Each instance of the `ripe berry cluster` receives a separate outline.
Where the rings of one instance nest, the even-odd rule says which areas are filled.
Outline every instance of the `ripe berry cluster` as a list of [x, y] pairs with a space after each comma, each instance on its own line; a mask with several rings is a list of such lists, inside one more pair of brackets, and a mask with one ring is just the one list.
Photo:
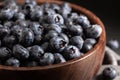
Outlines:
[[49, 65], [66, 62], [68, 60], [74, 59], [79, 57], [93, 48], [96, 43], [102, 32], [102, 29], [100, 25], [96, 24], [92, 24], [87, 17], [83, 14], [81, 14], [74, 12], [68, 3], [63, 3], [65, 4], [60, 5], [53, 3], [44, 3], [40, 5], [39, 6], [35, 0], [26, 0], [23, 4], [19, 4], [17, 3], [13, 0], [6, 0], [2, 6], [0, 8], [0, 64], [10, 66], [18, 67], [27, 66], [31, 67], [36, 66], [42, 66]]

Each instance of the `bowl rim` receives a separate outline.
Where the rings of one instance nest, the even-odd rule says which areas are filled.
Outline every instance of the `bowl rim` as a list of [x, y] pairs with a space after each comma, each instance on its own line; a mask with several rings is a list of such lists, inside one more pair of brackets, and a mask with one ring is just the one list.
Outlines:
[[[72, 60], [68, 60], [68, 61], [63, 63], [55, 64], [44, 66], [29, 67], [16, 67], [10, 66], [0, 65], [0, 70], [6, 70], [19, 71], [23, 71], [38, 70], [43, 70], [56, 68], [65, 66], [70, 65], [71, 65], [80, 61], [81, 61], [94, 54], [94, 52], [100, 48], [100, 44], [102, 46], [105, 41], [106, 44], [106, 35], [105, 28], [103, 23], [94, 13], [87, 9], [79, 5], [74, 4], [69, 2], [66, 3], [70, 3], [70, 6], [74, 9], [79, 11], [86, 15], [87, 17], [94, 21], [96, 22], [94, 23], [101, 25], [102, 29], [103, 30], [101, 35], [99, 39], [98, 38], [98, 43], [94, 45], [96, 46], [92, 47], [94, 48], [92, 49], [80, 57], [78, 58], [76, 58]], [[48, 1], [42, 0], [37, 0], [38, 4], [44, 3], [45, 2], [49, 3], [50, 2], [60, 4], [64, 3], [64, 1], [59, 1], [55, 0], [57, 1], [49, 0]], [[18, 0], [19, 3], [21, 3], [25, 0]], [[2, 1], [1, 3], [0, 1], [0, 5], [3, 5]]]

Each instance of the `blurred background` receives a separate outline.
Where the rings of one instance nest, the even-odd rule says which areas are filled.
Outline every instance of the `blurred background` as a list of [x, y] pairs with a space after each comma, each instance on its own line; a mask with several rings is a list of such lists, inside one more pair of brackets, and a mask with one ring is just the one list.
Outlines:
[[[66, 0], [66, 1], [77, 4], [78, 5], [80, 5], [88, 9], [98, 16], [103, 22], [105, 26], [107, 34], [107, 41], [113, 39], [117, 39], [120, 43], [120, 5], [119, 7], [120, 3], [117, 1], [119, 0]], [[116, 52], [120, 54], [120, 50], [119, 48]]]

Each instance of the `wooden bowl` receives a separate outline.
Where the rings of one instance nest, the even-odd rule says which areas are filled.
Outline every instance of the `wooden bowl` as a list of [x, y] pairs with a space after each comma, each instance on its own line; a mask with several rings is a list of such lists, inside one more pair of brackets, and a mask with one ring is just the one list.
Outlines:
[[[97, 72], [101, 66], [103, 60], [105, 48], [106, 40], [106, 34], [104, 26], [100, 19], [94, 14], [90, 11], [80, 6], [78, 6], [74, 4], [70, 4], [72, 8], [78, 12], [80, 12], [86, 15], [92, 23], [100, 24], [103, 30], [102, 34], [99, 39], [97, 44], [96, 44], [94, 48], [81, 57], [73, 60], [68, 61], [64, 63], [47, 66], [39, 67], [22, 67], [18, 68], [14, 67], [11, 67], [0, 65], [0, 80], [39, 80], [37, 79], [46, 80], [92, 80], [93, 76], [95, 76]], [[38, 3], [49, 2], [54, 2], [58, 4], [62, 4], [64, 2], [60, 1], [54, 1], [50, 0], [48, 1], [42, 0], [44, 1], [38, 0]], [[22, 1], [24, 0], [19, 0], [20, 3], [24, 2]], [[2, 6], [2, 3], [1, 4]]]

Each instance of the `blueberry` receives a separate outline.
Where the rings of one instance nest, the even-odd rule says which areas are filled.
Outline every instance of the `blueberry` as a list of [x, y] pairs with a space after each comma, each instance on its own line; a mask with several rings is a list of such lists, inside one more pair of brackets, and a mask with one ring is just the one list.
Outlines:
[[13, 49], [13, 53], [14, 57], [18, 58], [20, 60], [25, 60], [29, 58], [29, 51], [25, 48], [22, 46], [18, 44], [14, 46]]
[[49, 8], [44, 8], [43, 10], [43, 14], [46, 16], [54, 15], [55, 13], [55, 11], [53, 9]]
[[27, 49], [30, 53], [30, 51], [32, 47], [33, 46], [29, 46], [28, 48], [27, 46]]
[[6, 62], [5, 65], [10, 66], [19, 67], [20, 65], [20, 61], [18, 59], [11, 57], [13, 58], [9, 58]]
[[25, 14], [21, 12], [16, 13], [14, 15], [14, 19], [16, 20], [20, 20], [18, 19], [24, 20], [25, 18]]
[[11, 57], [11, 50], [6, 47], [1, 47], [0, 50], [0, 59], [3, 60], [8, 58]]
[[39, 46], [37, 45], [33, 45], [35, 46], [32, 46], [29, 53], [30, 53], [30, 58], [34, 60], [39, 60], [42, 55], [44, 54], [44, 50]]
[[65, 24], [67, 27], [72, 25], [76, 25], [78, 24], [74, 23], [74, 20], [69, 18], [65, 19]]
[[80, 57], [81, 55], [80, 51], [79, 50], [76, 46], [70, 45], [66, 47], [65, 48], [63, 52], [63, 55], [66, 60], [69, 60]]
[[15, 6], [16, 4], [16, 0], [5, 0], [4, 2], [4, 6], [8, 5]]
[[29, 12], [33, 11], [34, 9], [34, 5], [30, 4], [25, 4], [24, 9]]
[[90, 28], [91, 24], [90, 26], [90, 22], [87, 17], [87, 16], [81, 14], [76, 20], [77, 23], [81, 25], [84, 29], [89, 28]]
[[41, 44], [42, 40], [42, 36], [40, 35], [36, 35], [35, 34], [34, 39], [35, 44]]
[[54, 37], [57, 37], [58, 35], [58, 33], [54, 30], [50, 30], [45, 36], [45, 40], [49, 40]]
[[83, 46], [81, 50], [81, 52], [85, 53], [89, 51], [93, 48], [93, 45], [89, 44], [84, 42]]
[[43, 10], [40, 5], [36, 5], [35, 7], [34, 5], [34, 10], [41, 10], [43, 15]]
[[47, 50], [49, 46], [49, 42], [44, 42], [41, 46], [44, 51], [46, 51]]
[[57, 4], [53, 3], [50, 5], [51, 10], [52, 8], [57, 14], [59, 12], [60, 8], [61, 7]]
[[64, 24], [59, 24], [59, 25], [62, 29], [62, 31], [65, 31], [67, 28], [68, 27]]
[[41, 6], [43, 9], [50, 8], [50, 3], [43, 3], [45, 4], [41, 4]]
[[56, 64], [66, 62], [65, 58], [59, 53], [54, 53], [55, 60], [54, 63]]
[[106, 67], [103, 71], [102, 76], [103, 74], [104, 79], [111, 80], [113, 80], [117, 75], [117, 74], [116, 70], [112, 67]]
[[59, 25], [55, 24], [52, 24], [48, 25], [44, 28], [48, 31], [50, 30], [54, 30], [58, 33], [61, 33], [62, 31], [61, 27]]
[[65, 19], [66, 18], [68, 17], [68, 14], [70, 14], [72, 10], [69, 4], [70, 3], [66, 3], [66, 2], [61, 5], [61, 10], [59, 11]]
[[93, 38], [89, 38], [85, 39], [85, 40], [81, 51], [85, 53], [92, 49], [96, 43], [97, 41]]
[[30, 16], [31, 20], [35, 20], [36, 21], [40, 19], [41, 17], [42, 15], [43, 17], [43, 11], [40, 9], [34, 9], [30, 14]]
[[62, 16], [59, 14], [53, 14], [46, 16], [45, 19], [48, 24], [64, 24], [64, 20]]
[[111, 49], [115, 50], [119, 48], [119, 44], [118, 40], [112, 39], [111, 40], [107, 42], [107, 47], [108, 45]]
[[38, 66], [38, 62], [34, 61], [28, 61], [24, 63], [24, 66], [27, 67], [34, 67]]
[[32, 22], [29, 27], [34, 33], [36, 35], [42, 35], [43, 31], [44, 27], [43, 29], [43, 25], [42, 27], [38, 22]]
[[11, 35], [12, 36], [8, 36], [4, 37], [3, 42], [3, 44], [11, 49], [12, 49], [12, 48], [18, 41], [15, 36]]
[[87, 38], [84, 43], [86, 44], [95, 45], [97, 43], [96, 39], [92, 38]]
[[9, 20], [13, 18], [14, 14], [14, 12], [9, 8], [4, 8], [6, 9], [2, 9], [0, 13], [0, 19], [3, 20]]
[[69, 39], [67, 35], [63, 33], [62, 33], [58, 35], [60, 36], [60, 37], [64, 39], [67, 43], [69, 43]]
[[37, 4], [36, 0], [25, 0], [25, 4], [30, 4], [34, 6], [38, 5]]
[[30, 19], [30, 14], [33, 10], [34, 12], [34, 6], [31, 4], [28, 4], [24, 5], [24, 7], [23, 11], [26, 17], [26, 19]]
[[80, 37], [83, 33], [83, 28], [79, 25], [70, 25], [69, 27], [68, 25], [68, 30], [69, 30], [71, 35], [80, 35]]
[[11, 34], [15, 36], [18, 40], [18, 42], [21, 42], [22, 38], [22, 34], [23, 28], [22, 28], [18, 25], [14, 25], [11, 29]]
[[16, 25], [18, 25], [23, 28], [27, 28], [30, 24], [30, 22], [28, 21], [19, 19], [19, 20], [16, 21]]
[[51, 47], [59, 52], [61, 52], [67, 45], [67, 43], [63, 38], [59, 37], [53, 37], [50, 41], [50, 43]]
[[5, 36], [10, 34], [10, 29], [6, 27], [0, 27], [0, 39], [3, 39]]
[[93, 25], [89, 28], [86, 29], [86, 33], [87, 37], [93, 38], [97, 38], [101, 36], [102, 32], [102, 29], [100, 25], [96, 24]]
[[14, 22], [12, 21], [6, 21], [6, 23], [5, 21], [3, 25], [9, 28], [12, 28], [10, 27], [14, 26]]
[[68, 16], [71, 20], [75, 20], [79, 17], [77, 13], [74, 12], [72, 13]]
[[17, 13], [19, 10], [19, 6], [15, 5], [8, 5], [7, 7], [11, 9], [14, 13]]
[[25, 28], [22, 33], [22, 38], [21, 43], [25, 46], [30, 46], [34, 41], [34, 35], [32, 30], [28, 28]]
[[45, 65], [49, 65], [53, 64], [55, 59], [54, 60], [54, 55], [51, 53], [45, 53], [40, 59], [40, 63], [39, 61], [40, 65], [45, 66]]
[[71, 44], [78, 47], [78, 48], [80, 51], [83, 45], [84, 41], [81, 36], [75, 36], [71, 38], [70, 41]]

